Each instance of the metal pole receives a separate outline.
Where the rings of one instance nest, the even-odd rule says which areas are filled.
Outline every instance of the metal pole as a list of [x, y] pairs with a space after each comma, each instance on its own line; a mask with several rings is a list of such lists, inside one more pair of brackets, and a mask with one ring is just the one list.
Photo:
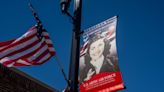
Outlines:
[[73, 27], [72, 40], [71, 55], [69, 72], [70, 88], [70, 92], [78, 92], [78, 79], [79, 65], [80, 49], [80, 36], [81, 30], [80, 32], [81, 28], [81, 16], [82, 4], [82, 0], [74, 0], [74, 11], [73, 20], [74, 18], [73, 23]]

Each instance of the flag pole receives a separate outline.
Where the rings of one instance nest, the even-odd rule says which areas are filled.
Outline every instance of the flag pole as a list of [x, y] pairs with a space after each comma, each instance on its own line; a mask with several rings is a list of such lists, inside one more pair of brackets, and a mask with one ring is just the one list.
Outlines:
[[38, 24], [38, 25], [42, 25], [42, 23], [37, 14], [32, 4], [31, 5], [31, 0], [29, 0], [29, 4], [28, 4], [31, 11], [35, 19]]
[[57, 62], [62, 73], [66, 82], [67, 82], [68, 86], [70, 86], [70, 83], [64, 71], [64, 69], [57, 56], [56, 54], [55, 57], [55, 58]]
[[[80, 34], [82, 33], [81, 30], [81, 16], [82, 4], [82, 0], [74, 0], [74, 7], [73, 16], [72, 21], [73, 19], [73, 25], [72, 40], [71, 55], [70, 61], [69, 72], [69, 79], [70, 83], [69, 92], [78, 92], [78, 87], [79, 89], [78, 84], [79, 83], [78, 80], [79, 65], [80, 49]], [[68, 14], [69, 14], [68, 11], [69, 5], [71, 0], [61, 0], [61, 7], [62, 13], [68, 15], [70, 17]]]
[[[31, 5], [31, 0], [29, 0], [29, 5], [28, 3], [30, 10], [31, 10], [34, 17], [38, 25], [42, 27], [42, 23], [37, 14], [32, 4]], [[55, 57], [55, 58], [57, 62], [62, 73], [64, 77], [64, 78], [66, 81], [69, 87], [70, 85], [68, 78], [67, 79], [66, 75], [64, 71], [64, 67], [63, 69], [62, 65], [59, 60], [56, 54]]]

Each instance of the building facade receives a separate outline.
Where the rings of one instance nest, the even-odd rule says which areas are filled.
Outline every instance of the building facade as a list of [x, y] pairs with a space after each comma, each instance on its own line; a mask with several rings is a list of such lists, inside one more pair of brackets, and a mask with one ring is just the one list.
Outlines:
[[59, 91], [47, 85], [36, 79], [35, 79], [28, 75], [22, 72], [15, 68], [8, 68], [0, 64], [0, 92], [59, 92]]

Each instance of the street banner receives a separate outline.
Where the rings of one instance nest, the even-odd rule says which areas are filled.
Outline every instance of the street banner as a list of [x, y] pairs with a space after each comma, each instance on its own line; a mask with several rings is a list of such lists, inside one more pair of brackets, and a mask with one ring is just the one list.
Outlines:
[[124, 85], [121, 74], [118, 64], [118, 58], [116, 46], [116, 32], [117, 16], [115, 16], [111, 18], [96, 25], [85, 30], [84, 29], [83, 40], [83, 44], [81, 48], [80, 55], [80, 73], [79, 77], [80, 87], [80, 92], [111, 92], [123, 89], [124, 87]]

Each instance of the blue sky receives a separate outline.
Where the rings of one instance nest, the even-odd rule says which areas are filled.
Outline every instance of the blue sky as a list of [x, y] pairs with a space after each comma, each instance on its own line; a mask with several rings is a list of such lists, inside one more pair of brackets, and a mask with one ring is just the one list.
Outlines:
[[[127, 89], [119, 92], [164, 92], [164, 84], [163, 86], [164, 78], [164, 58], [163, 60], [164, 54], [163, 55], [164, 47], [164, 26], [163, 28], [164, 20], [164, 0], [83, 0], [82, 17], [82, 30], [92, 26], [105, 20], [116, 15], [119, 15], [117, 26], [117, 45], [119, 60], [119, 64], [125, 84], [127, 87]], [[66, 74], [68, 74], [69, 68], [71, 46], [71, 42], [72, 26], [70, 19], [62, 14], [60, 10], [60, 0], [31, 0], [39, 16], [42, 21], [44, 26], [50, 34], [52, 40], [57, 53], [57, 56], [62, 63], [64, 67]], [[0, 41], [4, 41], [19, 37], [20, 36], [27, 31], [27, 29], [36, 23], [29, 9], [28, 4], [28, 0], [1, 0], [0, 7], [0, 35], [1, 33]], [[66, 83], [54, 57], [50, 61], [40, 66], [19, 67], [19, 69], [45, 83], [50, 86], [55, 88], [61, 90], [66, 87]], [[72, 13], [72, 9], [73, 1], [70, 8], [70, 12]]]

